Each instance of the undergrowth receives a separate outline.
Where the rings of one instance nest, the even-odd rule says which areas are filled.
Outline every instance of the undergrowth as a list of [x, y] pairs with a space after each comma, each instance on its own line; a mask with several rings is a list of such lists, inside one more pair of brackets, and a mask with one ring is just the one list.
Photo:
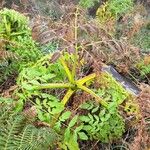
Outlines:
[[147, 28], [149, 27], [144, 27], [133, 37], [132, 42], [132, 43], [136, 44], [135, 45], [140, 47], [142, 52], [149, 53], [150, 51], [150, 41], [149, 43], [150, 39], [150, 29]]
[[[81, 8], [70, 6], [69, 9], [64, 9], [61, 18], [58, 17], [45, 20], [46, 18], [37, 17], [37, 22], [33, 23], [33, 33], [31, 36], [31, 30], [28, 25], [28, 19], [14, 10], [2, 9], [0, 13], [1, 20], [0, 29], [1, 46], [0, 57], [1, 62], [0, 69], [2, 76], [0, 79], [2, 81], [7, 78], [9, 74], [16, 72], [19, 74], [16, 81], [16, 87], [8, 97], [14, 98], [12, 100], [0, 97], [0, 149], [21, 149], [41, 150], [49, 149], [80, 150], [82, 142], [96, 141], [105, 144], [117, 143], [129, 129], [136, 128], [139, 135], [143, 130], [143, 136], [148, 134], [144, 132], [147, 125], [147, 120], [144, 109], [139, 108], [140, 104], [136, 102], [142, 101], [143, 95], [137, 98], [129, 92], [124, 89], [120, 83], [113, 78], [108, 72], [103, 70], [104, 62], [114, 64], [121, 73], [128, 73], [131, 67], [136, 63], [142, 78], [149, 75], [149, 57], [145, 57], [141, 62], [140, 53], [137, 48], [133, 46], [123, 39], [116, 40], [113, 34], [107, 32], [103, 27], [91, 20]], [[111, 21], [116, 23], [120, 17], [122, 17], [126, 11], [131, 11], [133, 3], [131, 0], [121, 0], [119, 1], [113, 0], [105, 3], [97, 10], [97, 18], [102, 24]], [[92, 6], [99, 1], [84, 1], [80, 0], [80, 6], [88, 8]], [[134, 139], [134, 143], [140, 139], [148, 140], [139, 136]], [[137, 129], [136, 125], [141, 125], [141, 128]], [[32, 37], [39, 42], [39, 44], [34, 41]], [[146, 101], [148, 100], [147, 96], [148, 90], [146, 92]]]
[[[77, 85], [74, 86], [71, 82], [66, 83], [67, 77], [66, 65], [63, 64], [59, 58], [56, 62], [50, 63], [50, 55], [47, 55], [31, 68], [27, 68], [22, 71], [18, 79], [18, 84], [19, 88], [15, 93], [19, 99], [18, 99], [20, 104], [23, 104], [29, 101], [36, 107], [38, 113], [38, 117], [42, 122], [46, 122], [59, 134], [63, 135], [63, 140], [59, 145], [63, 148], [68, 147], [69, 149], [73, 149], [71, 145], [73, 145], [78, 149], [77, 139], [83, 140], [94, 139], [99, 140], [104, 142], [108, 142], [118, 138], [124, 133], [125, 129], [125, 123], [122, 117], [119, 112], [119, 108], [122, 103], [127, 100], [126, 106], [122, 106], [127, 113], [134, 115], [138, 115], [138, 106], [133, 105], [132, 98], [129, 104], [127, 99], [130, 99], [130, 94], [125, 91], [112, 77], [105, 73], [99, 76], [101, 79], [97, 80], [100, 85], [99, 89], [89, 89], [92, 85], [91, 78], [88, 79], [89, 76], [77, 80]], [[74, 93], [82, 92], [80, 90], [88, 92], [92, 97], [82, 104], [77, 105], [75, 110], [70, 111], [68, 104], [71, 97]], [[87, 114], [80, 114], [84, 109], [85, 113], [87, 110]], [[69, 88], [66, 94], [64, 93], [68, 87]], [[81, 86], [80, 84], [84, 83], [85, 81], [85, 85]], [[61, 90], [56, 90], [57, 88], [63, 89]], [[96, 101], [94, 103], [93, 99], [94, 97]], [[71, 62], [69, 58], [68, 60], [70, 62]], [[60, 99], [63, 97], [62, 101]]]
[[34, 109], [31, 108], [31, 109], [26, 110], [26, 112], [20, 112], [14, 111], [14, 107], [12, 104], [12, 103], [6, 105], [6, 101], [2, 103], [2, 101], [0, 101], [0, 127], [1, 125], [0, 134], [0, 149], [3, 150], [13, 149], [20, 150], [30, 149], [35, 150], [43, 150], [47, 149], [51, 146], [52, 146], [56, 139], [58, 138], [56, 133], [51, 129], [48, 127], [36, 127], [34, 124], [35, 117], [34, 114]]

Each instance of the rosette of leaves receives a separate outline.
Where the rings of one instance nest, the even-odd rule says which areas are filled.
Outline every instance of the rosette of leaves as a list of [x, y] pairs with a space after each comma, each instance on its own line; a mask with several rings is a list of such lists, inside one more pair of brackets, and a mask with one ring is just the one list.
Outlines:
[[[107, 74], [103, 75], [100, 71], [94, 72], [94, 71], [89, 74], [84, 74], [84, 76], [80, 76], [82, 69], [82, 67], [86, 64], [82, 64], [80, 58], [78, 54], [80, 47], [80, 43], [74, 43], [74, 53], [68, 53], [65, 48], [62, 52], [57, 52], [53, 54], [49, 54], [43, 57], [35, 63], [35, 64], [23, 69], [20, 73], [17, 81], [18, 87], [14, 94], [18, 97], [18, 101], [22, 107], [29, 100], [37, 109], [38, 113], [38, 117], [42, 122], [46, 122], [56, 131], [64, 137], [59, 145], [62, 149], [66, 149], [75, 150], [79, 149], [77, 141], [78, 139], [87, 140], [88, 138], [92, 139], [96, 139], [107, 142], [112, 139], [120, 137], [124, 131], [124, 122], [118, 110], [120, 105], [128, 98], [128, 94], [111, 76]], [[86, 129], [86, 124], [84, 120], [78, 118], [81, 116], [80, 111], [72, 112], [70, 109], [69, 103], [72, 103], [74, 95], [84, 92], [88, 93], [91, 97], [88, 101], [92, 101], [95, 106], [90, 109], [86, 108], [88, 112], [85, 116], [89, 117], [92, 115], [91, 119], [92, 121], [90, 125], [94, 124], [93, 125], [93, 131]], [[76, 26], [74, 33], [75, 33], [75, 41], [78, 41], [77, 30], [77, 26], [78, 24], [77, 19], [78, 15], [76, 14], [75, 24]], [[94, 88], [94, 81], [98, 82], [100, 88]], [[102, 130], [96, 126], [104, 128], [102, 135], [101, 134]], [[116, 133], [113, 133], [115, 125], [116, 127]], [[111, 126], [112, 117], [114, 121]]]
[[[71, 97], [70, 89], [61, 101], [60, 99], [65, 91], [62, 89], [72, 88], [72, 90], [76, 90], [74, 86], [71, 87], [70, 84], [66, 84], [67, 78], [65, 70], [59, 59], [55, 63], [50, 63], [51, 59], [48, 59], [52, 56], [48, 55], [42, 59], [38, 61], [35, 65], [28, 68], [23, 69], [18, 79], [19, 90], [15, 92], [19, 97], [19, 101], [23, 104], [27, 100], [31, 101], [37, 107], [38, 117], [42, 122], [46, 122], [58, 132], [66, 136], [64, 133], [67, 131], [66, 126], [63, 125], [70, 120], [72, 112], [67, 110], [68, 106], [66, 105]], [[70, 134], [76, 136], [75, 140], [79, 138], [83, 140], [92, 139], [96, 139], [107, 142], [116, 138], [121, 137], [125, 129], [124, 125], [124, 121], [120, 114], [118, 110], [119, 106], [127, 99], [129, 95], [122, 87], [122, 86], [109, 75], [107, 73], [101, 74], [99, 81], [97, 80], [101, 86], [99, 89], [91, 89], [95, 94], [103, 99], [108, 105], [105, 105], [92, 101], [89, 100], [88, 102], [81, 105], [81, 109], [88, 110], [88, 114], [79, 116], [78, 120], [74, 124], [74, 130], [79, 132], [74, 133], [72, 128], [68, 129]], [[68, 99], [68, 92], [70, 97]], [[84, 80], [79, 80], [80, 82]]]

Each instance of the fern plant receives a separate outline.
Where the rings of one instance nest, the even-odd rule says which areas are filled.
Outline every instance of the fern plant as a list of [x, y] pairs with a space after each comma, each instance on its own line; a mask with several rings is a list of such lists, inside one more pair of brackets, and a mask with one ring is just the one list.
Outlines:
[[27, 115], [16, 112], [13, 110], [12, 105], [9, 105], [1, 104], [0, 109], [0, 127], [1, 125], [0, 134], [0, 149], [3, 150], [7, 150], [11, 149], [16, 150], [24, 150], [28, 149], [33, 150], [44, 150], [50, 148], [54, 143], [55, 140], [56, 142], [57, 137], [56, 133], [51, 129], [47, 127], [38, 128], [33, 125], [31, 121]]
[[28, 19], [23, 15], [18, 12], [4, 8], [0, 12], [1, 23], [0, 24], [0, 39], [6, 42], [3, 45], [3, 49], [8, 53], [12, 53], [17, 56], [19, 56], [18, 59], [10, 60], [7, 67], [4, 68], [6, 69], [1, 68], [1, 74], [3, 74], [3, 79], [0, 80], [6, 79], [8, 75], [9, 75], [13, 72], [17, 72], [22, 69], [22, 67], [26, 65], [30, 62], [34, 62], [39, 58], [43, 55], [42, 54], [40, 50], [38, 48], [37, 44], [32, 40], [31, 31], [28, 25]]
[[2, 63], [5, 62], [9, 59], [16, 59], [19, 57], [17, 55], [12, 52], [10, 52], [4, 49], [5, 43], [6, 41], [3, 39], [1, 39], [0, 42], [0, 65], [4, 64]]
[[7, 38], [5, 39], [9, 40], [13, 39], [18, 38], [19, 35], [28, 35], [30, 34], [30, 30], [28, 26], [28, 19], [24, 16], [18, 12], [14, 11], [16, 10], [11, 10], [4, 8], [4, 9], [0, 11], [1, 24], [0, 25], [0, 37]]

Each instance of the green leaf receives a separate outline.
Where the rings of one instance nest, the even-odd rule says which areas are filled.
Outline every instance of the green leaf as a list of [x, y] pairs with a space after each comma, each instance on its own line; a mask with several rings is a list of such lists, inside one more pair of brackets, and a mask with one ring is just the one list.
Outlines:
[[84, 103], [79, 107], [83, 109], [88, 109], [90, 106], [90, 104], [85, 102], [86, 103]]
[[70, 122], [68, 126], [69, 127], [71, 128], [72, 127], [76, 124], [78, 117], [78, 115], [74, 116], [74, 117]]
[[36, 102], [36, 104], [39, 105], [41, 105], [41, 103], [39, 99], [37, 97]]
[[43, 102], [43, 106], [46, 108], [50, 107], [47, 105], [47, 99], [44, 99]]
[[106, 121], [108, 121], [111, 116], [109, 113], [107, 115], [106, 113], [105, 120]]
[[64, 121], [63, 122], [69, 118], [71, 114], [71, 112], [69, 111], [67, 111], [63, 113], [60, 117], [60, 121]]
[[94, 120], [93, 116], [89, 113], [88, 115], [90, 119], [90, 120], [89, 124], [93, 124]]
[[45, 117], [44, 117], [42, 112], [40, 111], [38, 111], [38, 117], [41, 121], [45, 121]]
[[99, 107], [98, 105], [97, 107], [92, 110], [91, 112], [94, 113], [97, 111], [98, 111]]
[[23, 88], [30, 91], [34, 89], [33, 86], [25, 82], [23, 82], [22, 85]]
[[81, 130], [82, 130], [84, 125], [83, 124], [77, 127], [76, 128], [74, 131], [76, 133], [77, 133]]
[[100, 114], [99, 112], [99, 117], [101, 117], [105, 115], [106, 111], [104, 108], [103, 110], [101, 110]]
[[65, 131], [64, 136], [64, 141], [67, 141], [65, 142], [69, 141], [71, 134], [69, 126]]
[[90, 131], [92, 128], [92, 126], [88, 125], [84, 125], [83, 128], [85, 131]]
[[80, 116], [79, 119], [84, 122], [89, 122], [90, 120], [91, 119], [87, 116]]
[[35, 85], [39, 85], [40, 83], [36, 80], [32, 80], [28, 82], [32, 84]]
[[78, 132], [79, 138], [82, 140], [88, 140], [88, 136], [83, 132]]
[[63, 107], [59, 107], [57, 106], [56, 108], [52, 108], [51, 114], [57, 114], [62, 112], [64, 108]]
[[68, 146], [69, 150], [80, 150], [79, 147], [78, 142], [73, 140], [72, 139], [70, 136], [70, 141], [65, 144]]
[[89, 110], [93, 109], [94, 105], [93, 102], [90, 102], [90, 107], [87, 109]]
[[54, 74], [48, 74], [41, 77], [41, 78], [45, 80], [49, 80], [57, 76]]
[[46, 93], [41, 93], [41, 97], [44, 98], [48, 98], [50, 95]]
[[94, 115], [94, 117], [96, 120], [93, 125], [96, 125], [94, 126], [98, 125], [99, 121], [99, 117], [96, 115]]
[[58, 132], [62, 131], [61, 130], [61, 122], [59, 121], [55, 124], [54, 129], [55, 130]]

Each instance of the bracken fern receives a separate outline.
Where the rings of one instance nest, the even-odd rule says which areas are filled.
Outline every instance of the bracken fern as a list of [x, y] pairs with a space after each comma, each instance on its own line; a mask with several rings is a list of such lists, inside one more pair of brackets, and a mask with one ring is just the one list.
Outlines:
[[56, 139], [57, 136], [54, 131], [49, 128], [46, 127], [38, 128], [34, 126], [31, 120], [31, 117], [30, 119], [25, 115], [14, 111], [13, 108], [7, 105], [1, 104], [0, 107], [0, 127], [1, 125], [0, 134], [0, 149], [3, 150], [28, 150], [26, 149], [33, 150], [44, 150], [50, 148], [53, 144], [53, 143]]

